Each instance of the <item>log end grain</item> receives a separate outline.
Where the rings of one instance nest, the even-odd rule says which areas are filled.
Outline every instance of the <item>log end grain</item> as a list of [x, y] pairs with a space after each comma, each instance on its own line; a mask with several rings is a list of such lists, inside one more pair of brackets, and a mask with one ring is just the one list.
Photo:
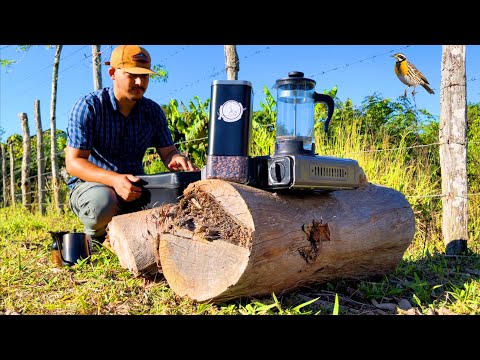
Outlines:
[[136, 276], [145, 275], [150, 275], [161, 271], [161, 267], [158, 250], [160, 235], [165, 221], [168, 217], [173, 206], [169, 203], [160, 207], [140, 211], [132, 213], [114, 216], [108, 225], [107, 232], [111, 249], [117, 256], [122, 267], [127, 269]]
[[232, 286], [238, 282], [248, 264], [249, 252], [246, 248], [224, 241], [210, 241], [196, 235], [178, 231], [172, 231], [172, 234], [164, 234], [160, 243], [161, 264], [164, 274], [170, 286], [178, 296], [186, 296], [193, 300], [200, 301], [207, 301], [226, 291]]

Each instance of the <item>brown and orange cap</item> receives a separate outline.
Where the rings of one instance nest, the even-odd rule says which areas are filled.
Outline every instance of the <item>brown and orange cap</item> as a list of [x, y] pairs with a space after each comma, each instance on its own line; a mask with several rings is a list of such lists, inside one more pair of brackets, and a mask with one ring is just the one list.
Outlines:
[[110, 61], [105, 62], [105, 65], [109, 65], [114, 68], [123, 70], [128, 73], [135, 74], [155, 74], [155, 72], [150, 69], [151, 65], [151, 59], [150, 55], [146, 49], [137, 45], [120, 45], [114, 49], [111, 55]]

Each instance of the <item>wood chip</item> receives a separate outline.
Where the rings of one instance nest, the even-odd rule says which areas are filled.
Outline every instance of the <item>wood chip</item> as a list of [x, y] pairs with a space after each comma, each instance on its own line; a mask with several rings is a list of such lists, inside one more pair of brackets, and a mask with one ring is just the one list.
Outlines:
[[198, 201], [194, 198], [191, 198], [190, 201], [194, 204], [197, 209], [201, 210], [202, 208], [202, 207]]

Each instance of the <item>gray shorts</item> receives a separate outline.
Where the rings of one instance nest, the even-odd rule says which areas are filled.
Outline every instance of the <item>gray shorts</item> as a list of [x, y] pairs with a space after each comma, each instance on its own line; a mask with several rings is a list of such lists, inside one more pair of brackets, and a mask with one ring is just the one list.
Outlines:
[[114, 216], [135, 211], [142, 210], [144, 204], [137, 202], [127, 202], [120, 198], [112, 187], [100, 183], [78, 180], [71, 191], [69, 200], [72, 211], [77, 215], [84, 226], [84, 232], [91, 237], [98, 238], [103, 238], [106, 234], [106, 228], [108, 224]]

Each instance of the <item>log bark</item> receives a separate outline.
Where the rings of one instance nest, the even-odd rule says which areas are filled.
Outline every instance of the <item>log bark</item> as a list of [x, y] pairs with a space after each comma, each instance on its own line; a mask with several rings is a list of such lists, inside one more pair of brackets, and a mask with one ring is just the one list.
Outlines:
[[326, 192], [298, 191], [291, 193], [275, 193], [236, 183], [215, 179], [192, 182], [186, 189], [178, 204], [170, 204], [168, 209], [163, 207], [114, 217], [108, 228], [109, 239], [123, 266], [129, 268], [135, 275], [160, 270], [173, 291], [178, 295], [199, 302], [221, 302], [238, 298], [283, 294], [303, 287], [335, 280], [346, 279], [356, 280], [390, 273], [398, 266], [415, 233], [415, 220], [412, 208], [402, 193], [386, 187], [367, 183], [357, 189]]
[[177, 294], [198, 301], [220, 302], [237, 298], [285, 293], [312, 284], [341, 279], [358, 279], [390, 273], [398, 266], [415, 233], [415, 220], [413, 210], [403, 194], [392, 189], [368, 183], [358, 189], [327, 192], [316, 192], [272, 193], [245, 185], [219, 180], [211, 179], [194, 182], [186, 188], [171, 224], [164, 224], [160, 238], [159, 251], [163, 274], [173, 291]]

